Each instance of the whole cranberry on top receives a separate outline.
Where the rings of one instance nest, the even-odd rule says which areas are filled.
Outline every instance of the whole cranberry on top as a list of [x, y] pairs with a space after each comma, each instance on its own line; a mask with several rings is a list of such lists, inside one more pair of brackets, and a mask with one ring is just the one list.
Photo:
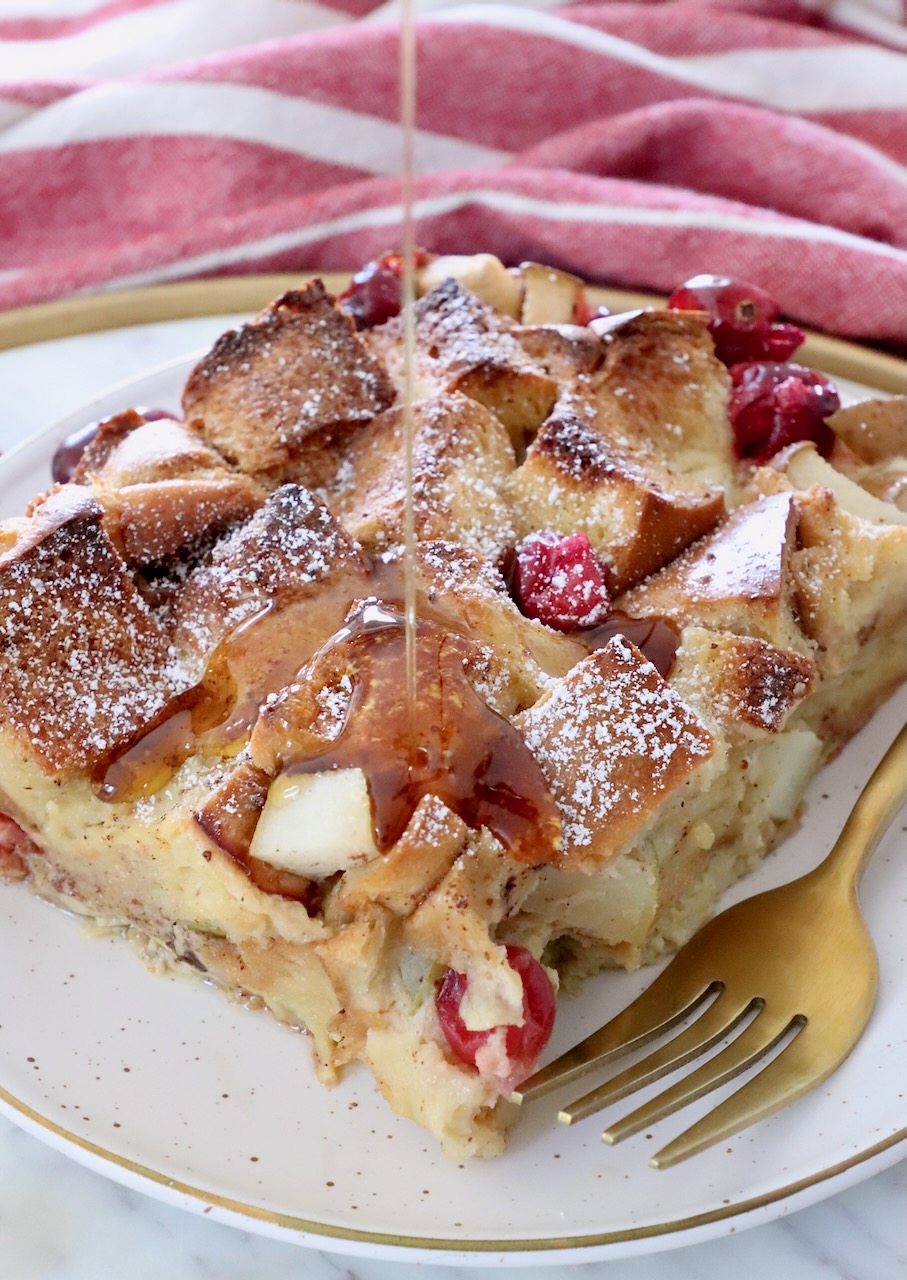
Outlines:
[[[350, 315], [359, 330], [376, 327], [400, 313], [403, 300], [402, 280], [404, 260], [400, 253], [388, 252], [367, 263], [353, 276], [350, 284], [338, 300], [341, 309]], [[430, 259], [425, 251], [418, 249], [414, 253], [414, 266], [418, 269]]]
[[607, 568], [583, 532], [564, 535], [543, 531], [526, 536], [515, 550], [512, 581], [512, 590], [516, 603], [525, 616], [537, 619], [556, 630], [567, 631], [599, 625], [606, 620], [612, 608], [607, 585]]
[[785, 361], [804, 341], [804, 333], [795, 325], [777, 321], [780, 311], [778, 305], [768, 293], [757, 286], [727, 277], [702, 274], [692, 277], [672, 292], [667, 304], [669, 309], [706, 311], [710, 317], [708, 327], [714, 341], [716, 356], [728, 366], [745, 361], [762, 360]]
[[399, 313], [402, 305], [402, 265], [399, 255], [386, 254], [382, 258], [369, 262], [356, 273], [347, 289], [339, 298], [339, 306], [352, 318], [358, 330], [378, 326]]
[[834, 385], [822, 374], [793, 364], [761, 361], [736, 364], [731, 370], [732, 388], [729, 404], [729, 413], [738, 455], [760, 465], [780, 450], [797, 441], [812, 441], [823, 455], [829, 454], [835, 435], [825, 419], [840, 407], [840, 399]]

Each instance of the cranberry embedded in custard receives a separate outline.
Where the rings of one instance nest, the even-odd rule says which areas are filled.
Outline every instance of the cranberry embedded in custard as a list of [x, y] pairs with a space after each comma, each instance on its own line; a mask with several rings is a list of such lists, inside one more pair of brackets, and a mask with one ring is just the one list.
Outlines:
[[498, 1064], [502, 1070], [496, 1072], [511, 1089], [531, 1073], [539, 1056], [550, 1038], [556, 1011], [555, 993], [544, 967], [524, 948], [510, 945], [506, 947], [508, 964], [521, 976], [523, 987], [523, 1024], [479, 1030], [468, 1030], [460, 1014], [460, 1006], [467, 990], [468, 978], [449, 968], [437, 987], [435, 999], [438, 1016], [443, 1031], [454, 1054], [467, 1065], [480, 1066], [484, 1052], [496, 1036], [502, 1041]]
[[804, 341], [804, 333], [795, 325], [777, 321], [780, 309], [771, 295], [757, 286], [728, 277], [707, 275], [697, 275], [678, 287], [669, 298], [667, 305], [669, 309], [706, 311], [710, 317], [709, 330], [713, 338], [717, 357], [728, 366], [744, 361], [761, 360], [785, 361]]
[[512, 589], [516, 603], [525, 616], [537, 619], [560, 632], [601, 625], [607, 618], [611, 609], [606, 566], [593, 549], [587, 536], [582, 533], [563, 535], [545, 532], [528, 535], [515, 550]]

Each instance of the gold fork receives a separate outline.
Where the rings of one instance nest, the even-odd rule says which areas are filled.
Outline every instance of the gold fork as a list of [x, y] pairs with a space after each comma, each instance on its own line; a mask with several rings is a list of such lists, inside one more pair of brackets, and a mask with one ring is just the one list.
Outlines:
[[601, 1028], [523, 1082], [514, 1099], [524, 1103], [651, 1042], [700, 1009], [695, 1021], [654, 1052], [561, 1111], [558, 1119], [569, 1125], [649, 1084], [711, 1049], [744, 1023], [743, 1030], [711, 1059], [604, 1131], [602, 1139], [612, 1144], [649, 1126], [747, 1070], [785, 1041], [783, 1049], [735, 1092], [657, 1153], [650, 1162], [655, 1168], [667, 1168], [736, 1133], [790, 1103], [826, 1079], [850, 1053], [869, 1019], [878, 988], [878, 957], [860, 911], [857, 889], [860, 874], [907, 794], [907, 726], [894, 741], [861, 794], [832, 850], [818, 867], [799, 879], [736, 904], [706, 924], [637, 999]]

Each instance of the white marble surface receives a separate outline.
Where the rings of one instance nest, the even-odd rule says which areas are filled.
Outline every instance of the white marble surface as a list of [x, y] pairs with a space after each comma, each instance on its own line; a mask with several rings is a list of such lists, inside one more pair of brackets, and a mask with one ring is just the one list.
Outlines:
[[[398, 1261], [343, 1257], [253, 1235], [180, 1210], [124, 1188], [66, 1158], [0, 1116], [0, 1278], [6, 1280], [138, 1280], [165, 1275], [171, 1280], [238, 1280], [301, 1276], [311, 1280], [390, 1280], [405, 1270]], [[907, 1163], [902, 1162], [805, 1209], [738, 1233], [729, 1222], [728, 1235], [682, 1248], [581, 1265], [515, 1268], [509, 1272], [565, 1280], [567, 1275], [596, 1280], [762, 1280], [768, 1263], [782, 1280], [902, 1280], [907, 1271], [907, 1233], [903, 1213], [907, 1197]], [[210, 319], [122, 330], [115, 339], [90, 335], [0, 353], [0, 450], [114, 383], [205, 343], [223, 327], [223, 320]], [[500, 1267], [457, 1268], [427, 1263], [419, 1271], [428, 1280], [450, 1280], [458, 1274], [488, 1278]]]

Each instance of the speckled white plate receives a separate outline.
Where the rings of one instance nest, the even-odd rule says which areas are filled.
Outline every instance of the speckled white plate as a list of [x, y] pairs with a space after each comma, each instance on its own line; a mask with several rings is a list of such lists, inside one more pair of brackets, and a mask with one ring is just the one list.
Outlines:
[[[853, 1055], [821, 1089], [728, 1143], [670, 1171], [652, 1171], [646, 1158], [707, 1107], [704, 1103], [613, 1149], [600, 1144], [598, 1117], [566, 1131], [555, 1124], [558, 1094], [531, 1107], [515, 1131], [507, 1153], [497, 1161], [460, 1166], [447, 1162], [420, 1128], [391, 1114], [364, 1070], [354, 1070], [332, 1091], [315, 1084], [304, 1038], [195, 981], [149, 974], [121, 936], [87, 938], [81, 922], [32, 898], [20, 885], [0, 887], [0, 1108], [24, 1128], [87, 1165], [153, 1196], [246, 1228], [346, 1253], [468, 1264], [580, 1262], [669, 1248], [753, 1225], [829, 1195], [907, 1155], [907, 1114], [902, 1067], [907, 1057], [907, 936], [902, 925], [907, 883], [902, 820], [882, 843], [863, 880], [863, 906], [881, 955], [881, 990], [869, 1028]], [[832, 843], [862, 783], [905, 718], [905, 699], [888, 703], [811, 789], [805, 826], [726, 901], [778, 884], [813, 866]], [[116, 389], [0, 460], [0, 517], [17, 512], [48, 482], [48, 460], [56, 441], [75, 425], [133, 403], [176, 407], [186, 360]], [[627, 1003], [654, 976], [606, 974], [588, 985], [582, 999], [563, 1004], [551, 1052], [558, 1052]]]

